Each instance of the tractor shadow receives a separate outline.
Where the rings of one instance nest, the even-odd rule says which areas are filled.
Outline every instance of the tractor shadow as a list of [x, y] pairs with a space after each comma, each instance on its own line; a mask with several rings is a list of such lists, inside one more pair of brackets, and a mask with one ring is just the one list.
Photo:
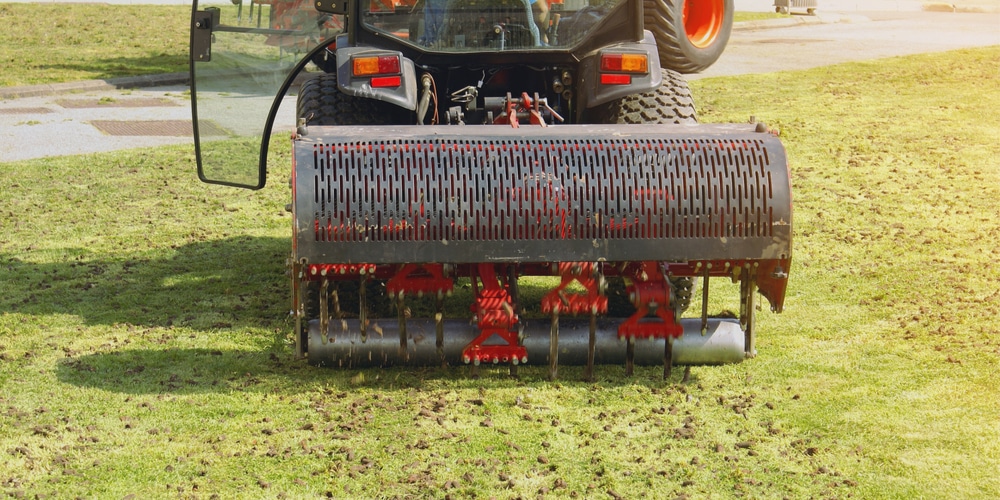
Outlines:
[[[314, 368], [302, 360], [295, 359], [287, 343], [293, 325], [289, 318], [289, 283], [284, 264], [290, 243], [286, 238], [234, 237], [178, 246], [170, 251], [153, 251], [116, 258], [89, 259], [87, 250], [65, 252], [79, 257], [70, 261], [36, 263], [10, 254], [0, 254], [0, 268], [6, 277], [0, 302], [0, 314], [19, 314], [59, 322], [61, 316], [73, 316], [88, 326], [108, 326], [116, 344], [94, 353], [67, 352], [57, 363], [57, 379], [68, 384], [130, 394], [188, 394], [222, 391], [288, 388], [290, 382], [303, 390], [320, 385], [349, 390], [360, 387], [387, 389], [423, 386], [427, 383], [458, 379], [457, 387], [508, 386], [512, 384], [547, 385], [547, 367], [521, 367], [519, 378], [511, 377], [504, 368], [486, 368], [475, 378], [469, 366], [344, 369]], [[635, 377], [624, 376], [624, 366], [598, 366], [596, 382], [583, 382], [582, 367], [560, 367], [559, 385], [576, 386], [636, 384], [657, 386], [681, 382], [682, 367], [666, 383], [662, 379], [662, 368], [638, 366]], [[177, 348], [178, 336], [199, 336], [203, 333], [220, 339], [233, 335], [252, 336], [259, 348]], [[130, 347], [135, 336], [151, 347]]]
[[[60, 254], [79, 256], [70, 260], [37, 262], [45, 258], [41, 251], [28, 252], [43, 257], [29, 260], [22, 254], [0, 254], [0, 271], [4, 276], [0, 301], [0, 315], [13, 314], [28, 317], [35, 330], [76, 320], [92, 329], [77, 328], [81, 335], [96, 335], [107, 343], [94, 353], [76, 352], [64, 344], [65, 357], [57, 360], [56, 375], [61, 382], [130, 394], [192, 393], [247, 388], [260, 384], [261, 377], [292, 373], [306, 365], [295, 362], [284, 344], [292, 326], [288, 318], [290, 294], [284, 263], [290, 247], [287, 238], [233, 237], [178, 246], [172, 249], [133, 253], [117, 258], [88, 258], [94, 254], [86, 249], [61, 249]], [[225, 338], [234, 336], [261, 347], [240, 350], [211, 345], [226, 346]], [[206, 345], [210, 348], [177, 348], [178, 343]], [[65, 327], [52, 340], [57, 344], [59, 335], [73, 335]]]
[[151, 74], [167, 74], [176, 73], [178, 67], [184, 63], [185, 57], [176, 55], [161, 54], [138, 57], [108, 57], [100, 59], [95, 66], [94, 61], [82, 60], [78, 62], [74, 60], [68, 60], [64, 62], [43, 64], [38, 68], [46, 72], [84, 74], [89, 75], [89, 79], [99, 79], [114, 83], [123, 79], [123, 69], [136, 68], [135, 75], [125, 75], [125, 78], [132, 77], [141, 77]]
[[131, 395], [186, 395], [208, 393], [230, 393], [234, 391], [289, 394], [328, 389], [348, 392], [363, 389], [387, 391], [449, 387], [455, 390], [505, 389], [513, 386], [541, 388], [555, 386], [589, 391], [597, 387], [641, 386], [649, 388], [696, 385], [700, 382], [697, 366], [687, 372], [683, 366], [675, 367], [669, 379], [663, 380], [663, 367], [637, 366], [633, 375], [627, 376], [623, 366], [598, 365], [592, 381], [585, 380], [583, 366], [560, 366], [559, 378], [554, 382], [548, 380], [548, 367], [523, 365], [513, 377], [505, 367], [483, 367], [476, 376], [468, 365], [455, 365], [444, 367], [407, 367], [347, 369], [313, 367], [304, 360], [295, 359], [290, 351], [192, 348], [149, 349], [117, 350], [64, 358], [57, 363], [56, 374], [58, 381], [72, 385]]
[[65, 253], [82, 256], [70, 261], [35, 263], [11, 254], [0, 254], [0, 268], [7, 277], [0, 303], [0, 313], [14, 313], [35, 316], [73, 315], [88, 325], [119, 325], [127, 329], [147, 327], [183, 327], [205, 330], [251, 326], [269, 326], [287, 317], [289, 296], [284, 264], [289, 248], [289, 241], [283, 238], [233, 237], [178, 246], [171, 251], [125, 256], [119, 259], [87, 259], [87, 249], [70, 250]]

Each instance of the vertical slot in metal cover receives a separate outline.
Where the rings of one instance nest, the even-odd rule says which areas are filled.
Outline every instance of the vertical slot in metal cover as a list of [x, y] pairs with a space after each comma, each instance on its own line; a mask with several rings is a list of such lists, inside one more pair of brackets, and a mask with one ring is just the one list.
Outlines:
[[[334, 245], [348, 260], [365, 259], [372, 244], [399, 244], [408, 261], [423, 261], [412, 254], [431, 247], [468, 244], [465, 249], [489, 252], [489, 244], [521, 246], [523, 258], [540, 253], [531, 247], [542, 244], [548, 257], [554, 246], [580, 247], [607, 241], [645, 245], [660, 240], [691, 247], [694, 242], [680, 243], [675, 240], [786, 240], [791, 217], [790, 191], [783, 151], [777, 139], [767, 134], [708, 134], [704, 137], [664, 137], [643, 126], [644, 134], [619, 137], [596, 134], [579, 138], [549, 134], [408, 137], [372, 133], [359, 137], [296, 144], [298, 190], [311, 185], [311, 203], [298, 205], [299, 244]], [[445, 247], [429, 251], [437, 257], [452, 253]], [[598, 251], [593, 257], [615, 259]]]

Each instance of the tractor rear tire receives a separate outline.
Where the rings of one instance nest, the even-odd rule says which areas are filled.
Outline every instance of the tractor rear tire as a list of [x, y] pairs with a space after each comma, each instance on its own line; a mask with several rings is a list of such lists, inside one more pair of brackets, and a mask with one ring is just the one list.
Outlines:
[[415, 119], [408, 119], [412, 112], [387, 102], [347, 95], [338, 89], [336, 73], [322, 73], [302, 83], [297, 99], [297, 118], [306, 120], [305, 125], [385, 125], [414, 123]]
[[647, 93], [630, 95], [587, 110], [584, 119], [584, 123], [611, 124], [698, 124], [694, 101], [687, 83], [682, 75], [674, 71], [662, 69], [662, 83], [660, 87]]
[[[662, 69], [662, 85], [655, 90], [642, 94], [632, 95], [589, 109], [584, 116], [585, 123], [608, 124], [698, 124], [695, 104], [688, 85], [683, 75], [669, 69]], [[609, 312], [610, 316], [627, 317], [634, 313], [635, 309], [628, 297], [624, 281], [620, 278], [609, 279], [606, 294], [609, 300]], [[689, 277], [670, 277], [674, 290], [671, 296], [671, 306], [678, 317], [688, 309], [694, 292], [697, 288], [697, 278]]]
[[733, 0], [643, 0], [645, 28], [652, 32], [656, 40], [661, 66], [685, 74], [701, 72], [714, 64], [724, 51], [731, 34], [733, 22]]
[[[412, 112], [386, 102], [352, 96], [343, 93], [338, 89], [336, 74], [322, 73], [303, 82], [297, 98], [296, 115], [298, 119], [305, 119], [305, 126], [348, 125], [393, 125], [413, 123], [416, 118], [411, 119]], [[301, 281], [304, 307], [303, 331], [299, 332], [301, 345], [308, 346], [308, 321], [319, 318], [320, 312], [320, 281]], [[331, 293], [335, 289], [339, 292], [340, 304], [344, 317], [357, 316], [360, 308], [359, 297], [359, 280], [331, 282]], [[388, 317], [390, 306], [385, 300], [368, 304], [374, 317]], [[367, 291], [374, 297], [384, 297], [384, 281], [370, 280], [367, 284]], [[333, 304], [328, 304], [329, 311], [334, 311]]]

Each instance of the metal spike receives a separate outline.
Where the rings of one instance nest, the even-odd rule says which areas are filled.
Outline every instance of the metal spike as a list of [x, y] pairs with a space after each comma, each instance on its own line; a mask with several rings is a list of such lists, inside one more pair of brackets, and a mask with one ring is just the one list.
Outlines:
[[367, 315], [366, 292], [366, 284], [367, 278], [362, 277], [359, 286], [359, 325], [361, 342], [363, 343], [367, 341]]
[[665, 339], [664, 362], [664, 369], [663, 376], [664, 380], [668, 380], [670, 376], [672, 367], [672, 350], [674, 339], [673, 337], [669, 337]]
[[588, 382], [593, 382], [595, 378], [594, 375], [595, 353], [596, 349], [596, 340], [597, 318], [596, 313], [591, 313], [590, 324], [587, 364], [584, 375], [584, 380]]
[[441, 362], [442, 367], [447, 366], [444, 350], [444, 335], [443, 312], [443, 301], [439, 298], [437, 301], [437, 311], [435, 315], [436, 344], [437, 352]]
[[407, 346], [406, 317], [406, 310], [403, 298], [403, 294], [401, 291], [399, 297], [397, 300], [397, 308], [399, 327], [399, 342], [400, 340], [399, 353], [401, 358], [404, 362], [408, 359]]
[[709, 270], [707, 267], [704, 272], [703, 280], [702, 297], [701, 326], [701, 335], [703, 336], [707, 334], [708, 314], [709, 279], [710, 281]]
[[333, 318], [340, 320], [343, 319], [343, 314], [340, 308], [339, 297], [339, 292], [338, 288], [336, 284], [335, 284], [330, 296], [333, 308]]
[[550, 351], [549, 358], [550, 362], [549, 375], [549, 380], [552, 381], [556, 380], [558, 367], [558, 337], [559, 313], [557, 308], [552, 314], [552, 323], [550, 333]]
[[741, 300], [740, 323], [745, 335], [745, 351], [748, 357], [756, 356], [754, 323], [755, 309], [756, 284], [754, 276], [748, 273], [741, 282]]
[[329, 281], [324, 278], [321, 284], [319, 298], [320, 329], [322, 342], [325, 346], [328, 336], [329, 314]]
[[626, 340], [626, 376], [632, 376], [634, 373], [635, 340], [635, 337], [629, 336]]
[[[518, 314], [518, 327], [520, 332], [520, 306], [518, 280], [517, 269], [515, 265], [509, 265], [507, 278], [508, 290], [509, 295], [513, 308], [513, 313]], [[510, 365], [509, 372], [511, 377], [517, 378], [519, 375], [519, 365], [521, 360], [515, 358]], [[523, 340], [520, 334], [518, 337], [518, 345], [522, 344]]]
[[[292, 304], [294, 308], [295, 323], [296, 333], [295, 340], [296, 358], [300, 359], [306, 356], [307, 340], [305, 334], [305, 324], [303, 320], [303, 312], [302, 295], [301, 291], [302, 283], [300, 279], [293, 279], [292, 294]], [[293, 275], [298, 272], [298, 264], [292, 264]]]

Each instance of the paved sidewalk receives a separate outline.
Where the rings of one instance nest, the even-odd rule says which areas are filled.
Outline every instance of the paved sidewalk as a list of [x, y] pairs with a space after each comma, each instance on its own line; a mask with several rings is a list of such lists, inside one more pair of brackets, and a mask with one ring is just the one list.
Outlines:
[[[174, 85], [132, 90], [118, 90], [111, 88], [72, 91], [0, 101], [0, 162], [143, 147], [191, 143], [191, 115], [186, 85]], [[158, 128], [149, 126], [158, 123]]]
[[[718, 76], [807, 68], [847, 61], [987, 45], [1000, 45], [1000, 14], [957, 14], [920, 12], [922, 2], [913, 0], [819, 0], [818, 16], [795, 16], [791, 19], [758, 23], [743, 23], [737, 27], [726, 51], [718, 63], [701, 75], [692, 75], [690, 79]], [[192, 144], [190, 105], [186, 74], [175, 74], [144, 78], [83, 82], [0, 89], [0, 162], [176, 144]], [[276, 121], [276, 133], [290, 132], [294, 124], [294, 100], [287, 97]], [[737, 11], [773, 11], [772, 0], [736, 0]], [[176, 0], [110, 0], [109, 3], [188, 3]]]

